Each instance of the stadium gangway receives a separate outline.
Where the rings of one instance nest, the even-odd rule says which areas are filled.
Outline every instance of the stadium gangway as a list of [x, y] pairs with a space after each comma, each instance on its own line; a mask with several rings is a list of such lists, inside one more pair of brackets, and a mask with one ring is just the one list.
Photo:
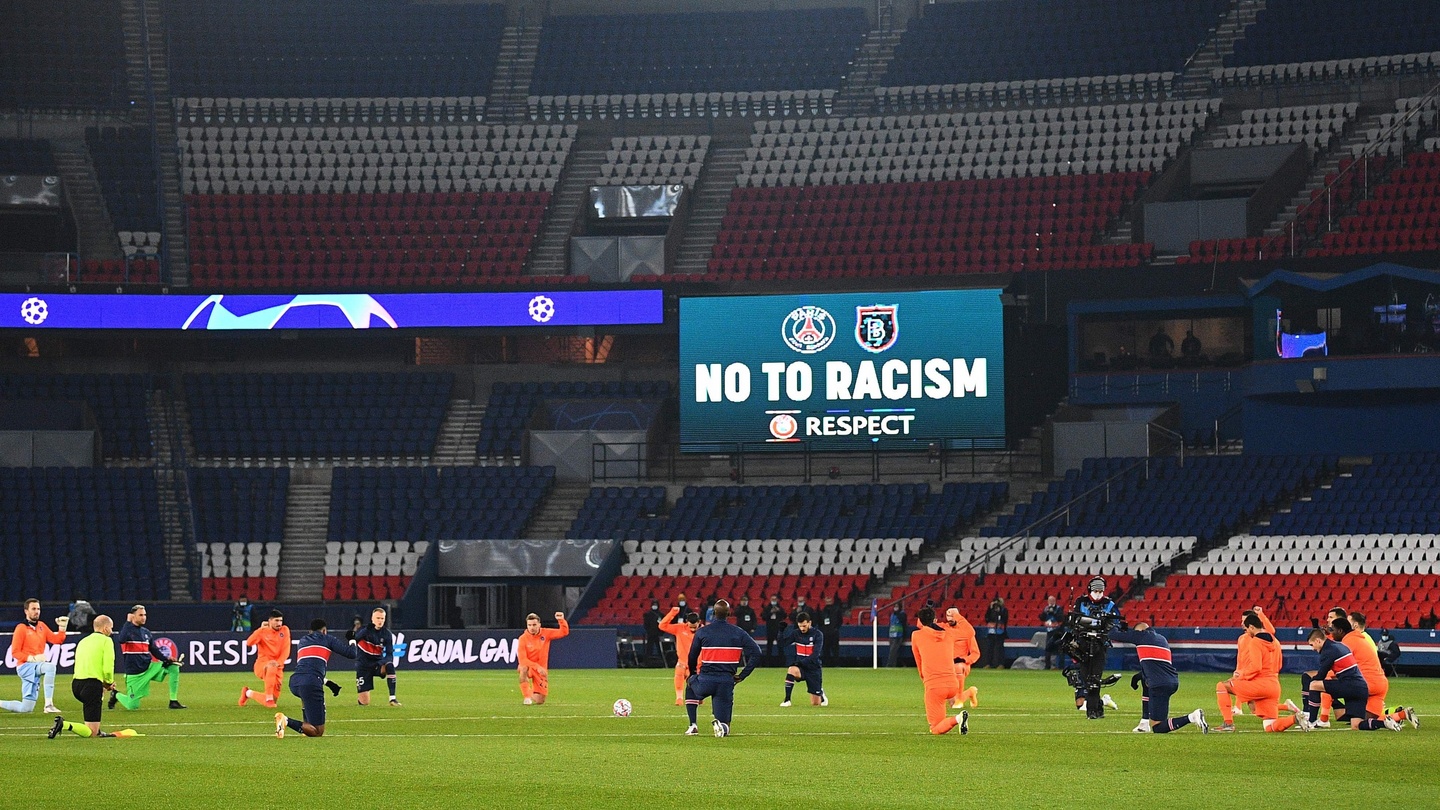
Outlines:
[[[956, 577], [982, 570], [995, 558], [1019, 547], [1031, 538], [1045, 536], [1039, 529], [1052, 521], [1063, 519], [1068, 526], [1071, 514], [1074, 509], [1097, 498], [1109, 504], [1112, 486], [1143, 466], [1146, 479], [1151, 476], [1151, 463], [1165, 456], [1153, 455], [1141, 459], [1125, 467], [1011, 534], [979, 556], [972, 558], [955, 570], [930, 583], [882, 605], [874, 598], [870, 609], [872, 630], [872, 669], [879, 669], [879, 616], [882, 611], [893, 608], [904, 601], [952, 582]], [[1184, 466], [1183, 441], [1176, 441], [1179, 452], [1179, 463]], [[1178, 440], [1179, 434], [1158, 428]]]

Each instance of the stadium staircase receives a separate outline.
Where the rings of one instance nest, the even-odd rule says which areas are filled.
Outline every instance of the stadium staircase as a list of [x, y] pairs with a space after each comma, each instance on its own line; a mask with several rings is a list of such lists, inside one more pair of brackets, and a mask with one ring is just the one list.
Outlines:
[[[1287, 223], [1294, 220], [1300, 207], [1310, 201], [1312, 192], [1325, 186], [1327, 176], [1338, 172], [1341, 161], [1352, 156], [1353, 150], [1366, 144], [1370, 134], [1379, 127], [1380, 115], [1393, 109], [1387, 106], [1372, 108], [1362, 105], [1361, 111], [1347, 132], [1333, 143], [1327, 153], [1321, 156], [1312, 168], [1305, 184], [1291, 199], [1264, 231], [1265, 236], [1277, 236], [1283, 232]], [[1337, 222], [1343, 213], [1337, 205], [1332, 215], [1332, 222]], [[1377, 179], [1371, 178], [1372, 188]], [[1359, 197], [1351, 202], [1358, 202]], [[1298, 250], [1304, 245], [1297, 245]]]
[[1260, 12], [1265, 8], [1266, 0], [1236, 0], [1231, 9], [1224, 15], [1209, 39], [1196, 51], [1175, 83], [1176, 93], [1183, 98], [1197, 98], [1210, 95], [1212, 91], [1212, 78], [1215, 71], [1223, 67], [1225, 59], [1234, 53], [1236, 43], [1244, 38], [1246, 28], [1253, 23]]
[[121, 12], [131, 97], [136, 102], [131, 118], [136, 125], [151, 127], [158, 147], [159, 182], [164, 201], [162, 254], [167, 258], [162, 277], [174, 284], [189, 285], [188, 263], [185, 245], [186, 233], [180, 177], [175, 116], [171, 93], [161, 0], [121, 0]]
[[903, 30], [873, 30], [868, 32], [863, 43], [850, 64], [841, 87], [836, 95], [834, 106], [834, 116], [864, 116], [874, 114], [876, 104], [875, 91], [882, 83], [897, 45], [903, 34]]
[[331, 486], [327, 483], [298, 483], [299, 476], [292, 476], [287, 495], [278, 584], [278, 599], [315, 602], [321, 600], [324, 584], [326, 544], [330, 508]]
[[582, 207], [588, 201], [588, 190], [599, 173], [600, 166], [606, 161], [605, 154], [609, 146], [609, 137], [581, 129], [575, 140], [560, 183], [554, 190], [544, 223], [530, 255], [527, 275], [563, 276], [568, 274], [569, 242]]
[[51, 150], [65, 188], [65, 194], [76, 222], [78, 254], [84, 259], [114, 260], [123, 258], [114, 228], [105, 204], [96, 173], [83, 140], [57, 139], [51, 140]]
[[677, 253], [673, 272], [679, 274], [702, 274], [706, 272], [717, 237], [749, 143], [749, 132], [739, 136], [717, 134], [713, 137], [708, 155], [696, 187], [696, 191], [687, 226]]
[[468, 399], [452, 399], [448, 406], [444, 421], [441, 426], [432, 460], [433, 465], [456, 466], [477, 464], [476, 449], [486, 408], [485, 404], [478, 404]]
[[590, 492], [590, 483], [562, 482], [557, 481], [541, 505], [532, 515], [522, 535], [523, 539], [556, 539], [566, 537], [566, 533], [578, 515], [582, 505]]
[[194, 596], [190, 591], [192, 559], [187, 550], [193, 543], [193, 528], [190, 524], [191, 506], [188, 499], [188, 489], [181, 477], [185, 475], [183, 450], [175, 440], [179, 433], [173, 409], [162, 391], [154, 390], [147, 393], [146, 411], [152, 439], [159, 512], [165, 545], [164, 556], [170, 572], [171, 599], [188, 602]]
[[491, 123], [520, 123], [529, 121], [528, 104], [528, 92], [534, 69], [539, 43], [540, 29], [539, 25], [526, 27], [507, 26], [500, 41], [499, 58], [489, 91], [485, 120]]
[[[897, 587], [907, 586], [910, 582], [912, 575], [929, 573], [931, 565], [944, 559], [946, 551], [959, 547], [960, 537], [975, 535], [981, 528], [997, 526], [999, 517], [1012, 512], [1016, 503], [1028, 503], [1032, 494], [1048, 487], [1052, 479], [1042, 477], [1016, 476], [1008, 479], [1009, 489], [1008, 497], [1004, 507], [992, 511], [974, 523], [959, 530], [954, 535], [939, 542], [922, 546], [920, 552], [905, 560], [903, 564], [886, 572], [885, 577], [872, 579], [869, 594], [884, 599]], [[854, 605], [854, 607], [868, 607], [868, 605]]]

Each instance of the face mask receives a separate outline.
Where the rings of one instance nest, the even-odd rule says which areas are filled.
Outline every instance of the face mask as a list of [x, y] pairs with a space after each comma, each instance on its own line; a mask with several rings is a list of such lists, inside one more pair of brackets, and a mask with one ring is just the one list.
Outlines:
[[1102, 599], [1104, 595], [1103, 591], [1091, 590], [1090, 593], [1092, 600], [1098, 601]]

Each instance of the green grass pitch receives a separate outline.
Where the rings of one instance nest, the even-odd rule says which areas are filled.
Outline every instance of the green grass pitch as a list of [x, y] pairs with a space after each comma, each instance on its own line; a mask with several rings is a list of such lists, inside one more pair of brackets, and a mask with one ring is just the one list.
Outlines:
[[[683, 709], [675, 706], [669, 670], [553, 671], [550, 703], [523, 707], [512, 672], [404, 672], [400, 675], [401, 708], [356, 706], [344, 672], [336, 673], [347, 690], [331, 701], [327, 737], [274, 739], [271, 710], [235, 704], [240, 685], [257, 685], [245, 675], [188, 674], [181, 685], [186, 711], [168, 711], [162, 685], [137, 712], [106, 712], [105, 729], [131, 727], [147, 736], [128, 740], [86, 740], [68, 734], [47, 742], [48, 715], [0, 713], [1, 784], [6, 795], [30, 807], [145, 806], [190, 808], [627, 807], [800, 807], [1123, 807], [1152, 802], [1158, 807], [1374, 806], [1387, 798], [1412, 807], [1440, 807], [1440, 782], [1435, 770], [1440, 714], [1427, 724], [1426, 708], [1440, 706], [1440, 680], [1399, 678], [1392, 681], [1391, 701], [1419, 707], [1423, 728], [1363, 733], [1344, 730], [1263, 734], [1253, 716], [1237, 718], [1240, 733], [1203, 735], [1192, 727], [1167, 736], [1134, 734], [1140, 699], [1123, 682], [1109, 690], [1122, 707], [1102, 721], [1086, 721], [1057, 672], [982, 671], [968, 680], [981, 691], [968, 735], [929, 736], [923, 716], [921, 688], [915, 670], [830, 669], [825, 675], [831, 706], [813, 709], [798, 688], [794, 708], [781, 708], [783, 671], [763, 668], [738, 688], [733, 737], [718, 740], [709, 733], [708, 704], [701, 709], [701, 737], [685, 738]], [[1216, 722], [1213, 673], [1184, 673], [1173, 714], [1200, 707]], [[80, 719], [66, 677], [58, 679], [56, 701], [68, 718]], [[635, 705], [629, 718], [612, 717], [611, 703], [622, 696]], [[1298, 698], [1296, 676], [1284, 676], [1287, 697]], [[0, 678], [0, 694], [10, 697], [19, 683]], [[286, 693], [280, 709], [298, 711], [298, 701]]]

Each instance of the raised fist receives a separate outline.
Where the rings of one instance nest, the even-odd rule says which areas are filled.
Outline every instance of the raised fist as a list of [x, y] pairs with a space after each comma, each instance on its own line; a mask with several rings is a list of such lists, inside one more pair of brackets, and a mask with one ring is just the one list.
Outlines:
[[64, 632], [68, 629], [69, 620], [68, 616], [62, 616], [55, 619], [57, 628], [60, 632]]
[[563, 612], [557, 612], [553, 615], [557, 622], [564, 620], [564, 616]]

